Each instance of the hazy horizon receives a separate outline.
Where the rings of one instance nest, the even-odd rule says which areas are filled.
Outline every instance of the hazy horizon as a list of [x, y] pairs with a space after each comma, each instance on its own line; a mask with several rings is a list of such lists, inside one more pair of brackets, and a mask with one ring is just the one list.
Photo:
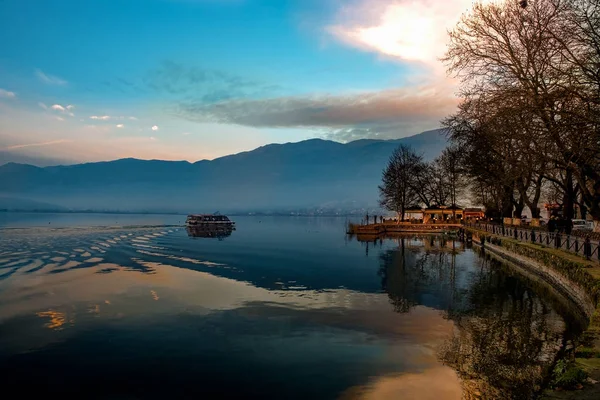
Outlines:
[[282, 145], [297, 144], [312, 140], [321, 140], [327, 142], [334, 142], [343, 145], [364, 140], [372, 140], [393, 141], [416, 137], [420, 135], [439, 131], [441, 128], [409, 135], [399, 139], [372, 139], [368, 138], [358, 139], [346, 142], [339, 141], [331, 139], [317, 138], [311, 138], [302, 140], [287, 142], [275, 142], [269, 143], [256, 147], [234, 153], [221, 155], [211, 159], [200, 159], [196, 160], [176, 159], [143, 158], [139, 157], [125, 157], [99, 160], [95, 161], [87, 161], [65, 160], [55, 159], [43, 157], [37, 157], [34, 155], [27, 155], [10, 152], [0, 152], [0, 166], [11, 163], [31, 165], [39, 167], [64, 166], [90, 163], [105, 162], [111, 162], [130, 159], [144, 161], [186, 162], [192, 164], [204, 161], [214, 161], [222, 158], [250, 152], [272, 145]]

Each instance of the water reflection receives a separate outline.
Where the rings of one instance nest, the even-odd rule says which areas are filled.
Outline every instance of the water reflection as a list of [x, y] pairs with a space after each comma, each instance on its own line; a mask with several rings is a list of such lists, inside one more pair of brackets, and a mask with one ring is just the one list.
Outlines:
[[46, 311], [37, 313], [37, 316], [44, 318], [49, 318], [49, 322], [44, 325], [50, 329], [58, 329], [64, 325], [67, 319], [65, 313], [52, 310]]
[[441, 237], [425, 239], [398, 238], [398, 249], [382, 252], [380, 256], [381, 264], [379, 274], [382, 278], [382, 288], [387, 292], [396, 312], [406, 313], [419, 304], [425, 304], [444, 311], [445, 317], [453, 321], [455, 326], [454, 334], [440, 347], [439, 357], [442, 362], [455, 370], [462, 381], [464, 399], [532, 399], [542, 386], [556, 355], [570, 338], [582, 329], [582, 321], [574, 319], [572, 315], [558, 315], [554, 310], [568, 312], [560, 295], [554, 294], [555, 298], [548, 297], [548, 291], [544, 284], [528, 281], [510, 274], [505, 266], [494, 260], [483, 256], [474, 258], [475, 268], [465, 268], [456, 258], [465, 248], [459, 243], [449, 243]]
[[222, 240], [227, 237], [231, 235], [233, 231], [232, 227], [209, 227], [193, 226], [185, 227], [189, 237], [196, 238], [217, 238], [218, 240]]
[[440, 236], [413, 236], [391, 240], [380, 238], [367, 244], [342, 240], [340, 225], [310, 219], [240, 220], [241, 229], [225, 240], [191, 240], [187, 230], [170, 228], [32, 230], [0, 236], [0, 359], [0, 374], [14, 387], [29, 389], [28, 381], [46, 382], [38, 388], [54, 394], [67, 387], [79, 396], [113, 398], [116, 394], [138, 398], [212, 397], [390, 399], [459, 399], [461, 395], [488, 398], [517, 398], [518, 390], [527, 397], [542, 383], [546, 367], [575, 329], [567, 306], [554, 300], [552, 293], [520, 277], [454, 241]]

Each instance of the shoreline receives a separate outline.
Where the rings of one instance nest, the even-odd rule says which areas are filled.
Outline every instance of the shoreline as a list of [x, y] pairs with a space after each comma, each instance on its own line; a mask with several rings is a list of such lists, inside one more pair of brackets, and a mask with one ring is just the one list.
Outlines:
[[[493, 255], [518, 267], [519, 272], [541, 279], [576, 305], [587, 319], [587, 326], [574, 349], [562, 359], [573, 361], [576, 366], [585, 371], [593, 381], [600, 381], [600, 267], [590, 263], [582, 258], [540, 246], [520, 243], [506, 238], [497, 236], [474, 228], [467, 227], [464, 229], [473, 234], [473, 243]], [[545, 389], [540, 395], [540, 399], [579, 399], [583, 400], [600, 398], [600, 383], [594, 384], [585, 384], [581, 390], [554, 390], [550, 388]]]

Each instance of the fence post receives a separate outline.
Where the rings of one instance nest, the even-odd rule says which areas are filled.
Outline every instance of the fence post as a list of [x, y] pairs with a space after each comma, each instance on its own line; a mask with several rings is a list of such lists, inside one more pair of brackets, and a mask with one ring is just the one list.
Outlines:
[[554, 239], [555, 244], [555, 248], [557, 248], [557, 249], [561, 247], [561, 241], [560, 234], [556, 233], [554, 237], [555, 241]]
[[550, 233], [547, 233], [546, 236], [546, 242], [548, 246], [550, 243]]
[[536, 241], [535, 231], [532, 228], [531, 233], [531, 239], [532, 243], [535, 243]]
[[570, 237], [568, 234], [566, 237], [566, 250], [569, 251], [570, 249]]
[[516, 228], [512, 228], [513, 230], [514, 238], [517, 239], [518, 239], [518, 233]]
[[[591, 257], [591, 245], [590, 238], [588, 237], [586, 237], [584, 244], [584, 255], [588, 261]], [[599, 250], [600, 252], [600, 249]]]

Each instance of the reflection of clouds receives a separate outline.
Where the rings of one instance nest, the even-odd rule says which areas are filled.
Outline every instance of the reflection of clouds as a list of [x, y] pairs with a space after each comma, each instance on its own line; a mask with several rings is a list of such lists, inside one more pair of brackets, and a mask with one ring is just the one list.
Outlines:
[[154, 290], [150, 290], [151, 295], [154, 301], [155, 299], [155, 301], [159, 300], [159, 297], [156, 291]]
[[216, 266], [223, 266], [226, 264], [217, 263], [208, 261], [204, 261], [185, 257], [174, 256], [160, 253], [145, 251], [147, 250], [137, 250], [138, 253], [145, 255], [157, 257], [163, 257], [171, 260], [180, 261], [186, 262], [198, 265], [211, 266], [211, 267]]
[[[347, 302], [345, 307], [341, 302], [326, 302], [318, 298], [302, 306], [297, 305], [302, 301], [289, 301], [285, 298], [272, 302], [248, 302], [236, 310], [238, 315], [267, 318], [284, 318], [314, 325], [332, 327], [345, 330], [364, 332], [382, 337], [397, 338], [420, 345], [420, 359], [426, 364], [435, 364], [436, 360], [435, 352], [437, 345], [441, 343], [451, 335], [453, 328], [453, 323], [442, 317], [439, 311], [419, 306], [415, 307], [411, 313], [405, 314], [391, 313], [392, 309], [387, 303], [384, 295], [373, 294], [377, 301], [365, 304], [354, 299], [352, 307]], [[390, 358], [402, 358], [402, 354], [386, 354]], [[350, 297], [357, 293], [349, 292], [345, 294]]]
[[390, 400], [394, 399], [417, 400], [460, 400], [462, 397], [462, 391], [459, 379], [456, 374], [451, 368], [443, 367], [435, 367], [416, 374], [410, 373], [397, 376], [393, 376], [380, 378], [368, 385], [355, 387], [349, 389], [340, 396], [340, 400]]
[[65, 313], [53, 310], [47, 310], [49, 311], [39, 312], [36, 315], [43, 318], [48, 318], [51, 320], [44, 326], [50, 329], [60, 329], [65, 323], [67, 318]]

